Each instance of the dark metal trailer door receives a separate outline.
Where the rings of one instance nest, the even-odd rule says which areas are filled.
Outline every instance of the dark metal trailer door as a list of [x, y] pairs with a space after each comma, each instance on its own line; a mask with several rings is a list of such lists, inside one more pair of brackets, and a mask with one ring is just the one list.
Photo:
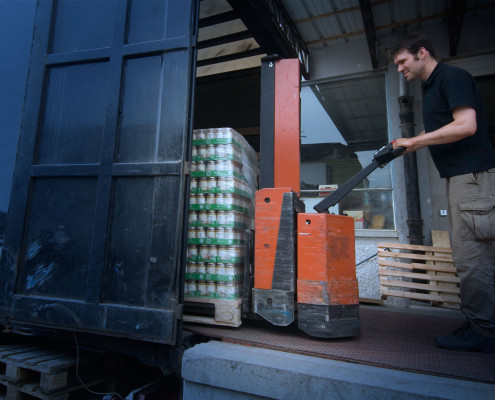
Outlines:
[[0, 311], [12, 326], [29, 326], [86, 332], [171, 344], [175, 343], [180, 315], [181, 266], [183, 262], [188, 181], [186, 175], [191, 133], [191, 94], [194, 84], [197, 0], [38, 0], [29, 75], [5, 241], [0, 268]]

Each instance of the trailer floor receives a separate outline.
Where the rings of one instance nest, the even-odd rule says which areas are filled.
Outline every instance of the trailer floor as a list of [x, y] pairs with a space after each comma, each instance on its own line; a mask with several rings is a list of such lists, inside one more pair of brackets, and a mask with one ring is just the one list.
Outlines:
[[354, 363], [424, 374], [489, 383], [495, 383], [495, 354], [477, 353], [452, 351], [439, 348], [434, 345], [433, 338], [438, 335], [448, 334], [459, 327], [464, 321], [460, 312], [426, 307], [415, 309], [394, 308], [381, 306], [362, 306], [360, 307], [361, 335], [355, 338], [341, 339], [315, 339], [300, 331], [295, 327], [276, 327], [262, 321], [245, 321], [240, 328], [233, 328], [192, 324], [185, 324], [184, 329], [201, 336], [232, 343]]

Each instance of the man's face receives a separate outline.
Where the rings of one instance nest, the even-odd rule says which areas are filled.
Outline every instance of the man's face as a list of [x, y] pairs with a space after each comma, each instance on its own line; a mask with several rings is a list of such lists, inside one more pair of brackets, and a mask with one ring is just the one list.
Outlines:
[[403, 50], [398, 53], [394, 55], [394, 62], [398, 67], [398, 72], [403, 74], [408, 82], [419, 78], [423, 75], [424, 71], [424, 64], [422, 60], [416, 55], [411, 54], [408, 50]]

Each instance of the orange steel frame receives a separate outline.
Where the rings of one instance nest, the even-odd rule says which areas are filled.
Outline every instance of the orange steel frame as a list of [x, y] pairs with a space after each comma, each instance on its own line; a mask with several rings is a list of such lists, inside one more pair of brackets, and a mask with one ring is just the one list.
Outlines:
[[[359, 302], [358, 288], [355, 271], [354, 223], [351, 217], [324, 214], [304, 213], [304, 206], [297, 196], [300, 191], [300, 79], [299, 60], [295, 59], [275, 60], [274, 86], [273, 159], [273, 188], [265, 187], [256, 192], [255, 239], [255, 259], [253, 301], [255, 312], [277, 325], [288, 325], [294, 318], [294, 295], [297, 295], [299, 328], [314, 336], [329, 337], [355, 336], [359, 331], [359, 319], [357, 309]], [[283, 201], [286, 194], [291, 194], [289, 203]], [[343, 312], [341, 307], [352, 310]], [[352, 315], [346, 321], [345, 315]]]
[[298, 59], [284, 59], [275, 62], [275, 115], [274, 128], [275, 132], [274, 143], [274, 187], [278, 188], [283, 187], [289, 187], [296, 193], [300, 193], [300, 64]]

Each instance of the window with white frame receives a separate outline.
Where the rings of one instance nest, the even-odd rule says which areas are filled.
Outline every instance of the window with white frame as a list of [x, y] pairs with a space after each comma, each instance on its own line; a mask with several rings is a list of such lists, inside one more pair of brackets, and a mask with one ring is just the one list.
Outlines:
[[[306, 204], [306, 212], [312, 212], [314, 205], [336, 188], [342, 185], [372, 161], [374, 153], [389, 142], [388, 135], [385, 78], [383, 72], [354, 78], [302, 83], [301, 94], [301, 197]], [[394, 229], [394, 218], [390, 164], [374, 171], [335, 206], [330, 209], [331, 213], [354, 216], [356, 229]]]

